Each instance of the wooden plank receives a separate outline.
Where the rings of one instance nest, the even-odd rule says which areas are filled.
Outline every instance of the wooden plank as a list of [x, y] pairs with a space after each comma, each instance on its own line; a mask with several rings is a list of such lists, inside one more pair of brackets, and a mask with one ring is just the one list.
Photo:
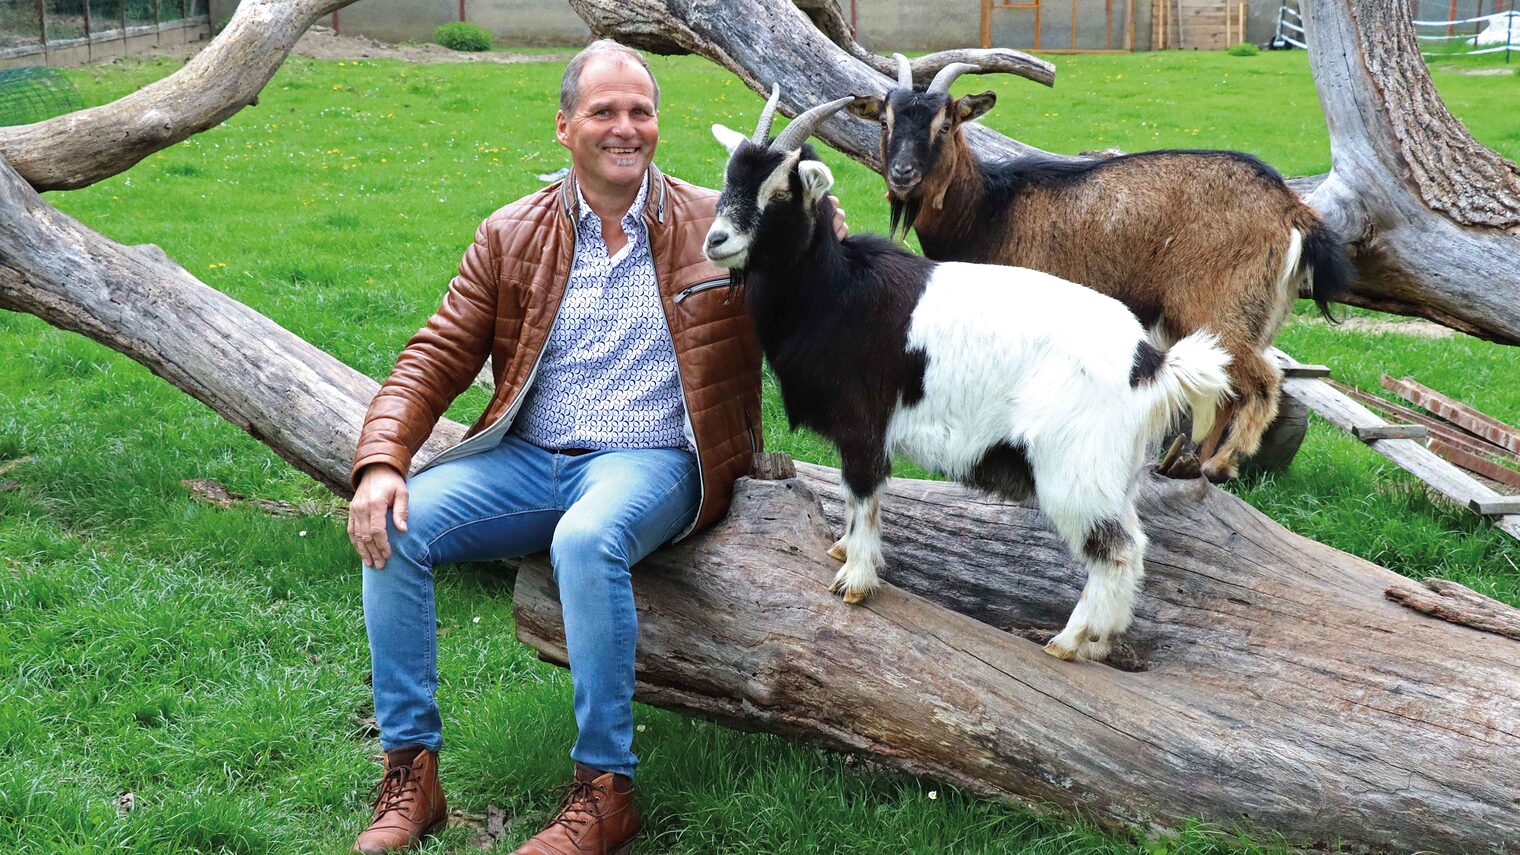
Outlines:
[[1493, 456], [1520, 463], [1520, 456], [1426, 413], [1421, 413], [1370, 393], [1335, 381], [1327, 381], [1333, 387], [1388, 419], [1424, 425], [1429, 429], [1431, 436], [1442, 440], [1448, 445], [1476, 454]]
[[1378, 426], [1353, 426], [1352, 434], [1365, 442], [1392, 439], [1424, 439], [1428, 437], [1429, 431], [1425, 426], [1417, 424], [1391, 424]]
[[1520, 431], [1463, 403], [1422, 385], [1409, 378], [1394, 379], [1384, 374], [1382, 381], [1384, 387], [1406, 399], [1498, 445], [1514, 452], [1520, 452]]
[[1510, 515], [1520, 514], [1520, 496], [1504, 496], [1497, 499], [1474, 499], [1469, 502], [1470, 509], [1487, 516]]
[[1520, 489], [1520, 472], [1510, 469], [1490, 460], [1451, 445], [1439, 438], [1432, 438], [1428, 445], [1431, 450], [1456, 465], [1495, 481]]
[[[1474, 501], [1481, 507], [1495, 508], [1494, 501], [1508, 498], [1491, 489], [1415, 440], [1388, 440], [1367, 444], [1369, 448], [1389, 459], [1424, 482], [1433, 489], [1461, 505], [1474, 509]], [[1387, 424], [1379, 417], [1320, 378], [1284, 378], [1283, 393], [1292, 395], [1332, 423], [1349, 431], [1353, 425]], [[1520, 510], [1495, 517], [1495, 526], [1520, 540]], [[1267, 355], [1284, 367], [1302, 364], [1280, 349], [1270, 348]]]
[[1328, 367], [1323, 365], [1297, 364], [1283, 367], [1284, 376], [1295, 377], [1328, 377], [1332, 374]]

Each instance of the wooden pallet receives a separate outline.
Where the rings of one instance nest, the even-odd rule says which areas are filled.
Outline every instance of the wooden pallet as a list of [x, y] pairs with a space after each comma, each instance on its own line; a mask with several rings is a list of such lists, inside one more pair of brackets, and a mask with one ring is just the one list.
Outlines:
[[1424, 438], [1385, 438], [1392, 424], [1331, 385], [1322, 372], [1322, 366], [1306, 366], [1275, 347], [1270, 353], [1284, 370], [1283, 392], [1294, 397], [1338, 427], [1362, 438], [1371, 449], [1389, 459], [1452, 501], [1491, 518], [1497, 527], [1520, 540], [1520, 496], [1508, 496], [1494, 490], [1432, 451]]

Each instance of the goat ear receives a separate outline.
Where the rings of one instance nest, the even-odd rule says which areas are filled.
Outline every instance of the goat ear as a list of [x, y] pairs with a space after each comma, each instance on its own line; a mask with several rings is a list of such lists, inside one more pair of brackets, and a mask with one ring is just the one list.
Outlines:
[[741, 143], [747, 139], [744, 135], [721, 124], [712, 124], [711, 129], [715, 138], [726, 147], [731, 157]]
[[992, 90], [978, 94], [963, 96], [955, 102], [956, 120], [960, 122], [971, 121], [987, 113], [995, 105], [996, 95]]
[[827, 166], [820, 161], [808, 160], [800, 162], [798, 169], [806, 204], [812, 206], [827, 193], [833, 184], [833, 177]]
[[881, 96], [866, 96], [856, 96], [855, 100], [846, 105], [846, 109], [853, 115], [860, 118], [874, 121], [878, 121], [886, 103]]

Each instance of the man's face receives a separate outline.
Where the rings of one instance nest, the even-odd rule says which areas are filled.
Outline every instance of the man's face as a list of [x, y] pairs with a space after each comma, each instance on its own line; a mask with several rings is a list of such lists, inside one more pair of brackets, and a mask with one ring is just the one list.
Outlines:
[[577, 178], [582, 184], [603, 192], [636, 190], [653, 158], [658, 141], [658, 129], [652, 82], [647, 72], [640, 66], [617, 57], [596, 57], [583, 68], [579, 82], [579, 97], [571, 116], [559, 111], [556, 118], [556, 135], [559, 142], [570, 150]]

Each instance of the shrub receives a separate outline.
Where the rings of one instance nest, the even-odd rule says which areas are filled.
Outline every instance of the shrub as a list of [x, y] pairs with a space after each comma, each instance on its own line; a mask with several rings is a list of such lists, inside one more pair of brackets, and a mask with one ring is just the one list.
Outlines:
[[477, 52], [490, 50], [492, 42], [492, 36], [489, 30], [477, 25], [463, 22], [455, 22], [442, 25], [435, 32], [435, 41], [439, 44], [454, 50]]
[[1226, 53], [1231, 56], [1256, 56], [1260, 51], [1256, 45], [1246, 42], [1241, 42], [1228, 47]]

